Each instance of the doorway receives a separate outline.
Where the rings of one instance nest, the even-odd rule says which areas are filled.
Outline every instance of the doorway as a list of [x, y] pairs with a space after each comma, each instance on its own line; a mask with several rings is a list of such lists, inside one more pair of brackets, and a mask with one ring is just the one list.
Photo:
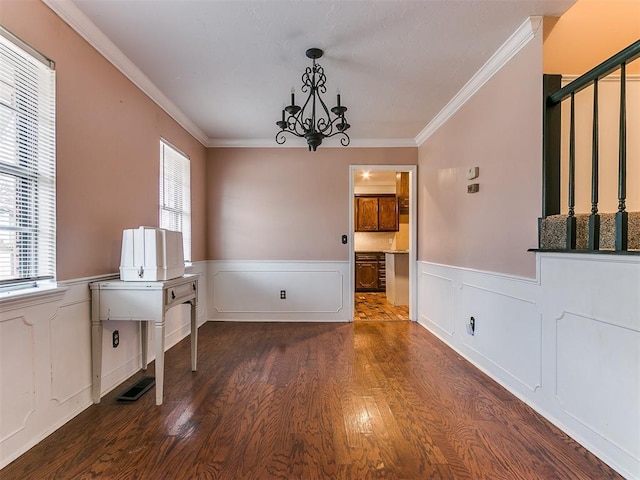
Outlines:
[[416, 199], [417, 165], [351, 165], [350, 170], [350, 231], [351, 235], [350, 262], [350, 282], [352, 297], [352, 320], [378, 320], [387, 321], [416, 320]]

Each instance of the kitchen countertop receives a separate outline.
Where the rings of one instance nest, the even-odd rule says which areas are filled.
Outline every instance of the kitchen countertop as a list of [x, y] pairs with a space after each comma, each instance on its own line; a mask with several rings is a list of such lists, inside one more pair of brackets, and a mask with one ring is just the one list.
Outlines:
[[383, 250], [383, 253], [394, 254], [408, 254], [409, 252], [409, 250]]

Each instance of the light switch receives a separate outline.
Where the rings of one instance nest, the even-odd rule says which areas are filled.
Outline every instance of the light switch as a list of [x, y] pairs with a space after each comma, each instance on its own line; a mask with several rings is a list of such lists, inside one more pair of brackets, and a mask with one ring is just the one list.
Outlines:
[[477, 178], [479, 175], [479, 167], [470, 167], [467, 171], [467, 179], [470, 180]]

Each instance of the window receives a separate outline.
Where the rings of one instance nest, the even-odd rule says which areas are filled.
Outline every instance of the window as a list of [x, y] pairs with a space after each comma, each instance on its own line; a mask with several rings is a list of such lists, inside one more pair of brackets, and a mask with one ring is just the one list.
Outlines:
[[190, 161], [187, 156], [163, 140], [161, 140], [160, 171], [160, 215], [159, 224], [160, 228], [182, 232], [184, 252], [184, 258], [186, 262], [191, 262], [191, 210], [190, 187]]
[[56, 270], [55, 175], [55, 73], [53, 63], [0, 26], [0, 289], [11, 289], [27, 286], [35, 286], [38, 280], [54, 279]]

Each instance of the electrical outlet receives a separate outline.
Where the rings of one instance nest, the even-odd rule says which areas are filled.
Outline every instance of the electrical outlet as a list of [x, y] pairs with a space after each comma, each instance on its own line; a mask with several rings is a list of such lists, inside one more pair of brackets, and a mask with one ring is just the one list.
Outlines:
[[280, 293], [280, 299], [286, 299], [286, 290], [281, 290]]
[[474, 336], [475, 334], [475, 318], [472, 316], [471, 315], [469, 322], [466, 327], [467, 331], [468, 334]]
[[117, 348], [119, 345], [119, 332], [118, 330], [114, 330], [112, 336], [112, 344], [113, 348]]

